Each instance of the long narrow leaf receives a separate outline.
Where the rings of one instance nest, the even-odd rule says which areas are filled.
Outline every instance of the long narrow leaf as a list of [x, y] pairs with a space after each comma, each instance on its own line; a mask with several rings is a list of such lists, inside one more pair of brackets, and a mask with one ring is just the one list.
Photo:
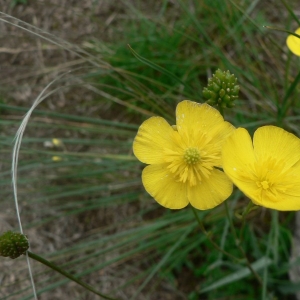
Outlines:
[[[231, 274], [226, 276], [210, 285], [202, 289], [201, 289], [200, 293], [205, 293], [207, 292], [221, 287], [240, 280], [250, 275], [251, 274], [250, 270], [246, 267], [243, 268]], [[270, 258], [266, 257], [262, 257], [262, 258], [251, 264], [252, 268], [256, 271], [260, 270], [271, 264], [272, 264], [272, 260]]]

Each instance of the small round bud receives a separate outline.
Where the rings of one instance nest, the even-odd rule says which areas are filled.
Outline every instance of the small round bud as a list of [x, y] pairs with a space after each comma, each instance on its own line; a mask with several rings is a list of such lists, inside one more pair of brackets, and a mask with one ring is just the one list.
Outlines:
[[221, 98], [224, 97], [226, 93], [224, 89], [221, 89], [219, 93], [219, 95]]
[[29, 247], [29, 243], [27, 237], [23, 234], [10, 231], [6, 232], [0, 236], [0, 256], [9, 257], [13, 259], [17, 258], [23, 254], [25, 254]]
[[212, 84], [212, 90], [216, 93], [218, 93], [220, 89], [220, 86], [218, 85], [214, 82]]

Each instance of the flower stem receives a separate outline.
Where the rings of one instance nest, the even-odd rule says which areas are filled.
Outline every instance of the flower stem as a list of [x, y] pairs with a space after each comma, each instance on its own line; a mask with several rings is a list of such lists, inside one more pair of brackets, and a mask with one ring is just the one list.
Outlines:
[[215, 249], [219, 251], [225, 255], [236, 261], [240, 261], [242, 260], [234, 256], [228, 252], [224, 250], [217, 244], [213, 241], [210, 235], [206, 230], [204, 226], [197, 213], [196, 209], [192, 206], [191, 205], [192, 210], [200, 228], [202, 232], [207, 238], [210, 242], [215, 248]]
[[242, 223], [240, 233], [239, 239], [241, 242], [243, 238], [243, 234], [246, 222], [246, 218], [249, 213], [252, 209], [254, 205], [252, 201], [249, 201], [249, 202], [245, 210], [242, 214]]
[[233, 223], [228, 206], [228, 201], [224, 201], [225, 205], [227, 217], [229, 221], [231, 230], [234, 236], [235, 242], [236, 245], [242, 254], [246, 261], [246, 265], [257, 280], [262, 287], [262, 285], [263, 283], [261, 278], [255, 270], [253, 269], [245, 252], [241, 245], [240, 240], [238, 239], [236, 231], [234, 226]]
[[64, 276], [80, 285], [86, 289], [99, 296], [105, 299], [110, 300], [117, 300], [117, 299], [107, 296], [97, 291], [91, 286], [82, 281], [54, 264], [43, 258], [29, 251], [27, 251], [29, 257], [39, 262], [56, 271]]
[[220, 105], [218, 105], [218, 109], [223, 118], [224, 118], [224, 110], [222, 106]]

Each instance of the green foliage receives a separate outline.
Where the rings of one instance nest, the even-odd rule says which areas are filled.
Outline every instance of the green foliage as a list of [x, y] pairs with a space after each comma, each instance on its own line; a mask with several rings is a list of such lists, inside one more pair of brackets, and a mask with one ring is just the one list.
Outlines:
[[11, 3], [11, 7], [13, 7], [19, 4], [26, 4], [29, 2], [26, 0], [12, 0]]

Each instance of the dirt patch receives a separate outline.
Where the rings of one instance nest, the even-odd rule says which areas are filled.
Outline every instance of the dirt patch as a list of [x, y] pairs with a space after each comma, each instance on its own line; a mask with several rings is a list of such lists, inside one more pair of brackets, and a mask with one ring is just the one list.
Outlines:
[[[77, 54], [88, 55], [81, 50], [89, 48], [86, 43], [93, 39], [111, 43], [122, 38], [124, 19], [129, 18], [126, 6], [119, 1], [73, 1], [69, 0], [33, 1], [29, 0], [24, 4], [12, 5], [13, 0], [0, 0], [0, 4], [3, 14], [0, 15], [0, 63], [1, 67], [0, 78], [0, 101], [10, 105], [29, 108], [44, 87], [61, 73], [79, 68], [78, 74], [84, 74], [84, 68], [92, 67]], [[113, 209], [105, 209], [83, 215], [81, 214], [64, 218], [57, 218], [49, 225], [42, 225], [43, 220], [54, 217], [57, 213], [49, 203], [37, 204], [33, 211], [24, 196], [20, 203], [23, 225], [32, 222], [41, 222], [41, 225], [26, 230], [35, 253], [51, 253], [62, 249], [74, 243], [80, 238], [99, 226], [105, 226], [131, 215], [138, 209], [133, 206], [123, 207], [117, 215]], [[100, 117], [109, 119], [112, 115], [120, 120], [127, 117], [120, 111], [110, 112], [110, 105], [104, 102], [97, 105], [90, 105], [95, 96], [93, 92], [81, 88], [78, 82], [72, 81], [72, 86], [65, 88], [54, 96], [50, 96], [39, 108], [51, 111], [67, 113], [82, 116]], [[1, 286], [0, 298], [4, 299], [19, 289], [30, 286], [28, 272], [25, 259], [20, 258], [13, 261], [1, 258], [0, 263], [1, 272], [0, 276]], [[139, 271], [129, 266], [124, 270], [122, 266], [116, 265], [101, 271], [101, 289], [105, 294], [117, 284], [125, 283], [130, 275]], [[12, 196], [11, 185], [1, 191], [2, 198], [0, 218], [1, 231], [18, 228]], [[39, 299], [63, 299], [67, 295], [69, 299], [98, 299], [72, 282], [40, 296]], [[59, 136], [78, 137], [70, 131], [59, 132], [55, 129], [27, 128], [26, 137], [55, 137]], [[0, 117], [4, 120], [17, 120], [16, 125], [3, 127], [3, 135], [13, 137], [25, 111], [13, 113], [3, 110]], [[5, 172], [5, 180], [10, 181], [10, 155], [9, 151], [1, 154], [0, 172]], [[152, 299], [177, 299], [168, 286], [163, 284], [160, 292], [153, 291]], [[34, 274], [49, 272], [46, 268], [33, 261]], [[95, 286], [99, 286], [99, 278], [87, 275], [84, 280]], [[35, 170], [26, 175], [32, 177], [51, 176], [40, 170]], [[24, 188], [28, 194], [33, 195], [39, 187], [28, 184]], [[76, 145], [71, 149], [84, 152], [91, 149]], [[136, 287], [127, 287], [127, 294], [134, 294]], [[151, 6], [151, 13], [155, 13], [155, 9], [159, 7], [159, 2]], [[52, 272], [57, 281], [61, 281], [62, 277]], [[8, 299], [20, 299], [20, 295], [12, 296]], [[32, 121], [42, 120], [37, 116], [33, 116]], [[119, 294], [120, 298], [127, 299], [125, 295]], [[21, 172], [20, 179], [27, 174]], [[147, 299], [142, 294], [139, 299]], [[43, 117], [44, 123], [50, 120]], [[48, 212], [39, 214], [39, 210]], [[101, 52], [98, 59], [101, 63]], [[63, 260], [58, 263], [64, 264]]]

